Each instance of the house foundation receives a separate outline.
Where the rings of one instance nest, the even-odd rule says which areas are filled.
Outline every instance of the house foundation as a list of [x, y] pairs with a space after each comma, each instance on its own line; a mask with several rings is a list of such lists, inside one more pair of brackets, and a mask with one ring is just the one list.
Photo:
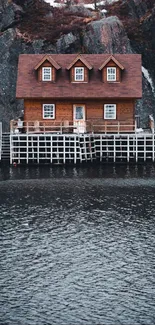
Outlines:
[[16, 163], [17, 164], [74, 164], [86, 162], [100, 161], [101, 162], [124, 162], [128, 163], [133, 162], [155, 161], [155, 135], [150, 133], [142, 134], [16, 134], [10, 134], [10, 164]]

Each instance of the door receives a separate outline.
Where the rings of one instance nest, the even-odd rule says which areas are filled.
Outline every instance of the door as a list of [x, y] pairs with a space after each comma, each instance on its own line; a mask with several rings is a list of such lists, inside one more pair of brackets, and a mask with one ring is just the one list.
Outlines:
[[85, 113], [85, 106], [79, 105], [74, 105], [73, 108], [73, 123], [75, 127], [74, 130], [75, 133], [85, 133], [86, 131]]

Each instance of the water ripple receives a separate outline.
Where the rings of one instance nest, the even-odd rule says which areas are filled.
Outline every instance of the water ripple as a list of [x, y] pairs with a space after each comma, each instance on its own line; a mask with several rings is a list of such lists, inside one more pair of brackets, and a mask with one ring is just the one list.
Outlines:
[[127, 180], [115, 175], [111, 177], [86, 177], [82, 179], [82, 171], [79, 177], [55, 177], [36, 179], [28, 178], [24, 179], [0, 181], [0, 204], [1, 208], [0, 221], [0, 293], [0, 325], [61, 325], [97, 325], [101, 324], [112, 325], [151, 325], [155, 324], [155, 279], [154, 275], [155, 257], [155, 180], [144, 177], [138, 178], [130, 169], [130, 176]]

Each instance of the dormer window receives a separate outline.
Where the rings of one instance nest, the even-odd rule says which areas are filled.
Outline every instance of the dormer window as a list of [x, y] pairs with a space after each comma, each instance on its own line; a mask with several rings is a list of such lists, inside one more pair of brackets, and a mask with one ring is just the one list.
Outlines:
[[107, 83], [117, 82], [117, 83], [121, 82], [122, 78], [122, 71], [124, 70], [124, 66], [112, 55], [110, 55], [103, 63], [99, 68], [99, 72], [100, 70], [102, 74], [102, 82]]
[[37, 73], [38, 81], [52, 81], [52, 83], [55, 83], [56, 81], [57, 75], [57, 71], [61, 69], [61, 66], [53, 59], [51, 55], [46, 55], [42, 57], [42, 58], [34, 68], [34, 69]]
[[90, 64], [86, 59], [84, 56], [78, 55], [78, 56], [74, 58], [74, 59], [69, 65], [67, 68], [68, 71], [70, 71], [70, 81], [73, 83], [88, 83], [89, 81], [89, 71], [93, 69], [93, 68]]
[[75, 67], [75, 81], [84, 81], [84, 67]]
[[116, 67], [108, 67], [107, 70], [107, 81], [116, 81]]
[[42, 80], [45, 81], [51, 81], [52, 79], [52, 68], [50, 67], [43, 67], [42, 70]]

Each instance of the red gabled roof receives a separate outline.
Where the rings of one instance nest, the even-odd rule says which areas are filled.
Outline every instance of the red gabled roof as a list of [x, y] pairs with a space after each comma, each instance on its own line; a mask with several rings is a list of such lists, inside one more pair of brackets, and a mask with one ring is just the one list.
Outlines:
[[122, 64], [112, 55], [110, 55], [109, 59], [108, 57], [106, 61], [104, 61], [102, 65], [101, 66], [100, 68], [99, 66], [99, 70], [102, 70], [111, 60], [122, 70], [124, 70], [124, 68]]
[[52, 66], [56, 67], [54, 68], [58, 70], [62, 68], [57, 64], [57, 63], [51, 56], [47, 55], [45, 55], [38, 63], [34, 68], [36, 70], [46, 61], [50, 62]]
[[89, 63], [83, 56], [79, 54], [69, 65], [69, 66], [65, 69], [70, 70], [75, 63], [79, 60], [90, 70], [93, 68]]
[[67, 67], [77, 59], [77, 54], [48, 54], [48, 57], [56, 62], [61, 68], [57, 74], [56, 83], [38, 81], [36, 75], [35, 69], [38, 64], [46, 56], [42, 54], [22, 54], [19, 58], [17, 86], [16, 97], [24, 99], [29, 98], [40, 98], [44, 99], [49, 98], [56, 100], [57, 99], [88, 99], [121, 98], [142, 98], [142, 84], [141, 61], [141, 55], [137, 54], [115, 54], [115, 59], [124, 67], [124, 71], [122, 73], [122, 81], [119, 83], [103, 83], [101, 80], [101, 72], [99, 69], [109, 58], [109, 54], [83, 54], [79, 56], [83, 58], [82, 59], [87, 61], [94, 68], [90, 73], [90, 78], [88, 83], [70, 83], [70, 75]]

